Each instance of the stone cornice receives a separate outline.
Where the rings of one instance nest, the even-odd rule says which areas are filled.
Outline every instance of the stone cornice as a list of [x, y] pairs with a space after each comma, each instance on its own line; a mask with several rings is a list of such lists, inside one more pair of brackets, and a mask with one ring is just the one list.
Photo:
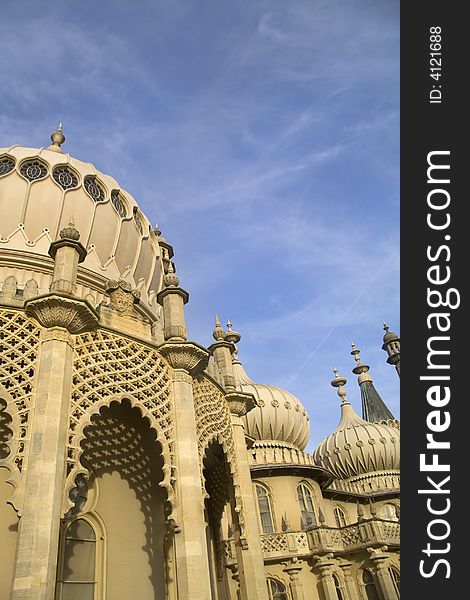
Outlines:
[[30, 299], [25, 302], [25, 313], [38, 321], [40, 325], [46, 328], [61, 327], [73, 334], [81, 333], [95, 329], [98, 325], [98, 315], [92, 306], [85, 300], [63, 294], [58, 294], [50, 293]]
[[189, 293], [185, 290], [179, 287], [167, 287], [159, 292], [156, 297], [157, 303], [163, 306], [163, 299], [167, 296], [173, 294], [181, 296], [183, 300], [183, 304], [187, 304], [189, 300]]
[[223, 340], [219, 340], [214, 343], [208, 347], [208, 350], [213, 354], [215, 349], [222, 348], [228, 348], [232, 354], [233, 352], [235, 347], [233, 343], [224, 341]]
[[174, 369], [181, 369], [186, 371], [192, 375], [202, 372], [207, 366], [210, 355], [207, 349], [192, 342], [175, 342], [173, 343], [165, 343], [159, 347], [159, 351]]
[[87, 255], [87, 252], [85, 248], [79, 241], [67, 238], [60, 239], [51, 243], [48, 254], [55, 260], [55, 256], [58, 249], [65, 246], [69, 247], [73, 247], [76, 251], [79, 257], [78, 263], [80, 263], [84, 261]]

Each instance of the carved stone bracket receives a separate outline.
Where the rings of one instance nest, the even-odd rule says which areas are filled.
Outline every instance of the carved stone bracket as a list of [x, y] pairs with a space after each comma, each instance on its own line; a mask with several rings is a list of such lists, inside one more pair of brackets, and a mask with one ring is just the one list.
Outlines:
[[37, 320], [42, 327], [50, 328], [61, 327], [68, 330], [72, 334], [76, 334], [95, 329], [98, 324], [97, 314], [93, 307], [85, 300], [62, 294], [56, 294], [50, 293], [26, 301], [25, 306], [25, 311], [27, 315]]
[[174, 369], [181, 369], [187, 371], [190, 375], [194, 375], [203, 371], [207, 367], [210, 354], [206, 349], [194, 343], [176, 342], [174, 343], [166, 343], [159, 347], [159, 351], [168, 361]]
[[244, 416], [248, 412], [253, 409], [256, 405], [255, 397], [251, 394], [239, 391], [225, 393], [225, 397], [229, 405], [231, 413], [239, 417]]

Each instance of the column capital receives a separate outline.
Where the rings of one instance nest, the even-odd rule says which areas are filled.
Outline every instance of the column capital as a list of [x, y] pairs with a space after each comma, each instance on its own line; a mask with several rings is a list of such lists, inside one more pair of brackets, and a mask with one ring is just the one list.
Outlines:
[[29, 299], [25, 302], [25, 313], [38, 321], [40, 325], [46, 328], [53, 328], [60, 327], [67, 330], [70, 334], [76, 334], [95, 329], [98, 325], [98, 316], [95, 310], [86, 300], [77, 298], [71, 295], [60, 293], [50, 293]]
[[229, 405], [230, 409], [232, 415], [239, 417], [244, 416], [248, 412], [253, 409], [256, 405], [255, 397], [251, 394], [236, 390], [237, 391], [231, 391], [225, 394], [225, 397]]
[[179, 342], [169, 343], [167, 342], [159, 347], [159, 351], [168, 361], [173, 368], [187, 371], [191, 376], [203, 371], [207, 367], [210, 355], [206, 349], [193, 342]]

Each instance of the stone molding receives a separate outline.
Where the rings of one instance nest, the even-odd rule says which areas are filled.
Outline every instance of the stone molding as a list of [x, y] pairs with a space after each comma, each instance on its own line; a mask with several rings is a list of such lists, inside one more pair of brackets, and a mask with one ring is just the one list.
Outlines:
[[53, 341], [59, 341], [67, 343], [73, 350], [74, 346], [74, 339], [67, 329], [60, 327], [52, 327], [42, 332], [41, 339], [42, 342]]
[[175, 370], [176, 369], [187, 371], [190, 375], [194, 375], [203, 371], [207, 366], [209, 359], [209, 352], [204, 348], [194, 343], [178, 342], [166, 343], [159, 347], [159, 351]]
[[53, 328], [60, 327], [66, 329], [72, 334], [76, 334], [95, 329], [98, 325], [98, 320], [97, 313], [86, 300], [76, 298], [62, 294], [50, 293], [25, 301], [25, 313], [29, 316], [34, 318], [41, 325], [46, 328]]

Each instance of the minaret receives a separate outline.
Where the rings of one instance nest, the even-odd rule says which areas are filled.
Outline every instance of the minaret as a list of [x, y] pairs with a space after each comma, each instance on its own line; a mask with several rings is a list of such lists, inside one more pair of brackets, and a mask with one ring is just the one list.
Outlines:
[[383, 342], [382, 349], [387, 352], [388, 356], [387, 362], [395, 366], [398, 374], [400, 377], [400, 339], [397, 334], [389, 330], [389, 327], [384, 321], [383, 326], [384, 331], [385, 329], [385, 334], [383, 338]]
[[394, 420], [395, 418], [386, 405], [375, 388], [372, 377], [368, 373], [370, 366], [361, 363], [360, 355], [360, 351], [353, 342], [351, 354], [355, 357], [356, 365], [352, 372], [357, 374], [361, 393], [362, 411], [362, 418], [369, 422], [375, 422], [386, 421], [390, 419]]

